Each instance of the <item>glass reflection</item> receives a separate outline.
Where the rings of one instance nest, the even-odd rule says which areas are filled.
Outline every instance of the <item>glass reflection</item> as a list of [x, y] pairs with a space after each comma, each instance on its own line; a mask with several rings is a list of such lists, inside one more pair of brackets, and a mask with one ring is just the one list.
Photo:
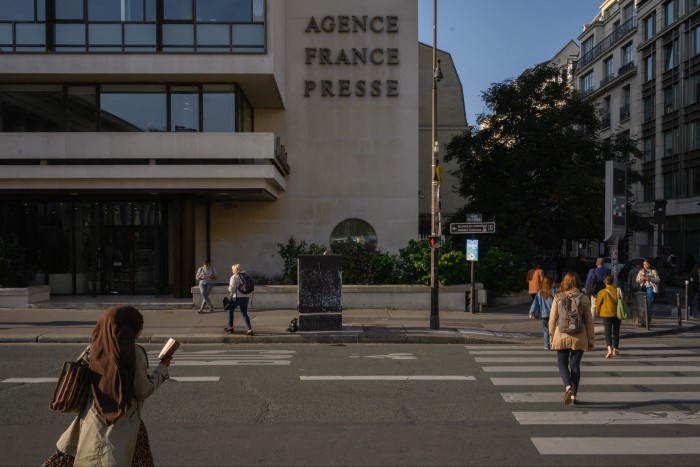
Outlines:
[[156, 132], [167, 131], [167, 110], [165, 89], [161, 86], [142, 86], [140, 92], [134, 92], [133, 87], [105, 86], [101, 95], [101, 125], [102, 131], [133, 131]]
[[217, 87], [212, 86], [205, 87], [203, 95], [203, 131], [208, 132], [232, 132], [236, 131], [235, 124], [235, 94], [232, 87]]
[[196, 0], [196, 13], [198, 22], [250, 22], [252, 17], [251, 4], [250, 0]]
[[171, 95], [171, 130], [177, 132], [195, 132], [199, 131], [199, 102], [197, 89], [189, 87], [173, 87]]
[[34, 10], [34, 4], [33, 0], [24, 0], [20, 1], [16, 0], [0, 0], [0, 21], [32, 21], [35, 19]]

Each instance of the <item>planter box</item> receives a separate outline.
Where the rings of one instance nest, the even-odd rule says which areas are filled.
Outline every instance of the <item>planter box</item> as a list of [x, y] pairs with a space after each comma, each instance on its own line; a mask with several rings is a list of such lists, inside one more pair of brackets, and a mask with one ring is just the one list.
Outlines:
[[[342, 289], [342, 309], [386, 309], [413, 310], [425, 310], [430, 308], [430, 288], [426, 286], [406, 285], [378, 285], [374, 286], [344, 285]], [[298, 295], [297, 286], [292, 286], [270, 285], [272, 286], [256, 286], [250, 307], [256, 309], [298, 309]], [[468, 285], [442, 286], [439, 290], [439, 309], [446, 311], [465, 311], [465, 293], [471, 290]], [[219, 310], [223, 308], [222, 300], [228, 294], [226, 285], [215, 285], [210, 294], [210, 298], [215, 307]], [[482, 284], [476, 283], [475, 287], [477, 292], [478, 302], [482, 306], [486, 304], [487, 294]], [[193, 296], [193, 306], [198, 308], [201, 303], [201, 296], [197, 285], [190, 289]]]
[[21, 307], [26, 307], [33, 303], [50, 300], [50, 295], [51, 287], [47, 285], [42, 285], [40, 286], [34, 286], [23, 288], [0, 288], [0, 307], [8, 308]]
[[530, 295], [527, 291], [522, 291], [524, 292], [512, 293], [501, 296], [492, 297], [491, 302], [489, 302], [493, 305], [513, 305], [528, 304], [532, 302], [532, 299]]

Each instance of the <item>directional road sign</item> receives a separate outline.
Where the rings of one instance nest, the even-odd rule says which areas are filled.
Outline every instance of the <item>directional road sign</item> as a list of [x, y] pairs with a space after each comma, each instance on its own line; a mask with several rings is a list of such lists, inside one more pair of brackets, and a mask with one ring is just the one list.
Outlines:
[[450, 234], [472, 234], [491, 233], [495, 233], [495, 222], [476, 222], [472, 223], [450, 223]]

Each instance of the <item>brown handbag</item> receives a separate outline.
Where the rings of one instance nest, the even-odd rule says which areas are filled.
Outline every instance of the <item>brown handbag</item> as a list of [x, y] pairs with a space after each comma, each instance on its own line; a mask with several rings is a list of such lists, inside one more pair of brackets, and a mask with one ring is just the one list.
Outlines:
[[64, 362], [49, 406], [51, 411], [61, 413], [78, 413], [82, 411], [87, 401], [90, 390], [90, 371], [89, 366], [85, 359], [89, 352], [89, 345], [80, 355], [76, 361]]

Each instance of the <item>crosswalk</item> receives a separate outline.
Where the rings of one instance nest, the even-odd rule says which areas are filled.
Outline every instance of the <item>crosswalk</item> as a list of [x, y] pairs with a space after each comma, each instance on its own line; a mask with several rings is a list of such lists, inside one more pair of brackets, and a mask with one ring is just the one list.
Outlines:
[[[564, 406], [563, 401], [563, 385], [558, 373], [556, 354], [524, 345], [464, 346], [469, 354], [480, 366], [506, 403], [512, 406], [512, 414], [517, 423], [527, 427], [531, 442], [541, 455], [663, 455], [700, 455], [700, 437], [678, 437], [678, 431], [664, 431], [664, 427], [700, 425], [700, 411], [695, 410], [700, 400], [700, 352], [687, 349], [673, 349], [661, 343], [621, 348], [621, 355], [613, 359], [604, 359], [604, 352], [586, 352], [581, 365], [581, 380], [576, 406]], [[608, 427], [617, 425], [655, 425], [654, 437], [634, 436], [636, 430], [629, 430], [630, 436], [615, 437], [619, 432], [608, 432]], [[555, 426], [575, 426], [579, 436], [549, 436]], [[582, 429], [591, 426], [595, 437]]]

